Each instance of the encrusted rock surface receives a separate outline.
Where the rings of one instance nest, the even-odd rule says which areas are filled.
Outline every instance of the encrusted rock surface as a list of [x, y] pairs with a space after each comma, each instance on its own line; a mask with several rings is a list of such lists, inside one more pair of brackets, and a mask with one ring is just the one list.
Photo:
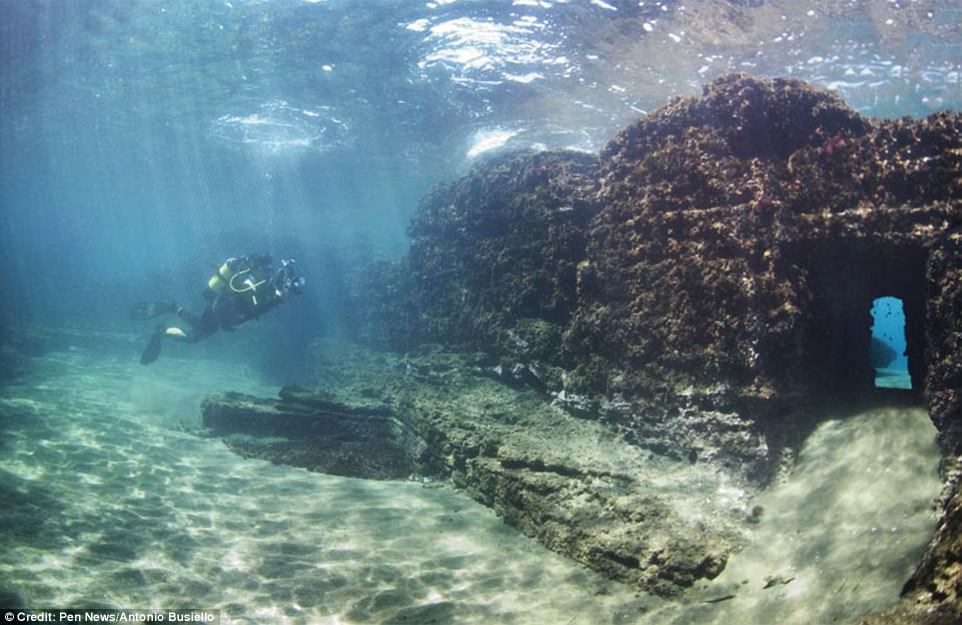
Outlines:
[[276, 463], [302, 467], [324, 473], [373, 479], [403, 479], [418, 471], [413, 453], [405, 447], [404, 424], [395, 419], [388, 408], [380, 406], [352, 406], [339, 403], [293, 388], [284, 388], [278, 400], [265, 400], [230, 392], [204, 401], [202, 408], [204, 423], [213, 435], [226, 435], [225, 441], [230, 448], [241, 455], [252, 457], [265, 457]]
[[[425, 198], [411, 227], [412, 248], [403, 265], [412, 278], [394, 302], [408, 330], [394, 334], [487, 351], [514, 377], [613, 421], [642, 441], [665, 425], [706, 435], [672, 437], [675, 455], [725, 458], [760, 478], [772, 471], [782, 446], [805, 435], [805, 408], [814, 404], [855, 402], [875, 393], [869, 359], [872, 300], [889, 294], [904, 300], [910, 367], [917, 398], [926, 398], [946, 449], [962, 452], [962, 363], [959, 359], [962, 185], [962, 115], [941, 112], [920, 120], [870, 120], [859, 116], [836, 97], [796, 81], [765, 81], [734, 74], [707, 85], [701, 98], [678, 99], [616, 135], [599, 157], [553, 152], [506, 155], [481, 165], [460, 181], [439, 187]], [[397, 326], [398, 317], [381, 316], [382, 326]]]
[[[904, 299], [914, 387], [926, 385], [937, 426], [950, 415], [937, 401], [953, 385], [925, 367], [927, 341], [930, 354], [938, 353], [945, 329], [957, 328], [958, 316], [936, 306], [946, 287], [936, 251], [958, 236], [962, 177], [962, 117], [939, 113], [926, 119], [870, 122], [859, 117], [835, 97], [791, 81], [764, 82], [733, 75], [707, 86], [703, 98], [679, 100], [620, 133], [602, 152], [601, 210], [592, 223], [587, 255], [596, 296], [585, 300], [575, 318], [593, 353], [606, 354], [605, 361], [632, 371], [628, 392], [651, 396], [669, 383], [702, 387], [723, 383], [728, 391], [718, 396], [756, 423], [785, 414], [785, 404], [810, 396], [846, 399], [871, 392], [869, 311], [873, 298], [888, 294]], [[959, 448], [950, 427], [939, 427], [949, 448]]]
[[[962, 453], [962, 114], [941, 112], [922, 119], [874, 120], [860, 117], [835, 96], [798, 82], [731, 75], [707, 85], [701, 98], [677, 99], [618, 134], [597, 158], [567, 153], [515, 154], [481, 164], [460, 181], [438, 188], [424, 199], [412, 227], [412, 249], [402, 266], [412, 279], [383, 314], [367, 318], [368, 325], [396, 326], [381, 338], [410, 337], [487, 352], [503, 380], [537, 389], [571, 412], [615, 425], [629, 440], [665, 456], [726, 464], [745, 475], [765, 479], [810, 427], [812, 415], [855, 402], [892, 400], [891, 392], [875, 390], [869, 358], [872, 301], [885, 294], [903, 299], [913, 401], [925, 401], [947, 456]], [[939, 589], [956, 583], [959, 567], [957, 498], [948, 498], [938, 536], [910, 589], [930, 614], [957, 615], [957, 595]]]
[[[749, 514], [749, 490], [727, 476], [698, 465], [660, 458], [624, 441], [614, 430], [598, 422], [572, 417], [531, 391], [513, 389], [487, 377], [487, 371], [454, 355], [433, 353], [419, 358], [378, 355], [356, 350], [354, 363], [338, 357], [319, 373], [323, 394], [288, 388], [275, 400], [231, 394], [209, 398], [203, 405], [204, 424], [240, 453], [327, 472], [364, 477], [407, 477], [409, 472], [420, 479], [448, 479], [502, 516], [506, 522], [554, 550], [609, 576], [666, 596], [676, 595], [696, 582], [719, 574], [739, 539], [739, 527]], [[741, 498], [713, 498], [713, 492], [742, 492]]]
[[[593, 195], [596, 184], [597, 158], [588, 154], [548, 152], [515, 155], [489, 162], [481, 175], [468, 177], [428, 194], [408, 231], [412, 240], [409, 259], [428, 332], [454, 343], [465, 345], [490, 345], [508, 353], [530, 339], [519, 335], [517, 327], [524, 319], [566, 324], [578, 304], [576, 289], [577, 265], [584, 258], [588, 223], [594, 212], [587, 198]], [[552, 336], [530, 342], [527, 347], [544, 359], [555, 356], [560, 337]]]

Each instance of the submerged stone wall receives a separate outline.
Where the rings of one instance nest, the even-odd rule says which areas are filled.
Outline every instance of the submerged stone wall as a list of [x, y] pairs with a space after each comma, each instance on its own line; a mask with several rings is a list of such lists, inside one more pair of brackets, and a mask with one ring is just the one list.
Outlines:
[[[737, 74], [717, 80], [698, 98], [679, 99], [618, 134], [599, 156], [560, 152], [510, 154], [481, 164], [460, 181], [438, 187], [424, 198], [411, 228], [411, 251], [401, 264], [372, 266], [366, 292], [360, 292], [358, 337], [409, 351], [434, 340], [457, 352], [449, 366], [437, 366], [452, 352], [423, 350], [418, 358], [403, 357], [380, 372], [368, 361], [355, 372], [338, 370], [332, 390], [363, 382], [346, 401], [288, 389], [279, 401], [229, 396], [209, 399], [204, 408], [205, 424], [241, 453], [334, 473], [393, 479], [411, 473], [447, 478], [540, 542], [608, 575], [669, 596], [720, 573], [733, 546], [731, 511], [704, 515], [714, 526], [686, 526], [678, 489], [649, 498], [645, 467], [662, 462], [704, 470], [710, 475], [768, 477], [812, 425], [812, 406], [836, 408], [867, 399], [926, 401], [946, 453], [962, 452], [962, 115], [939, 113], [922, 120], [864, 120], [832, 95], [793, 81], [761, 81]], [[959, 479], [947, 485], [940, 527], [898, 607], [865, 623], [959, 622]], [[874, 389], [870, 359], [872, 302], [885, 294], [903, 299], [913, 394], [896, 396]], [[525, 388], [510, 391], [490, 378]]]
[[[578, 263], [584, 259], [589, 220], [595, 214], [590, 200], [596, 189], [597, 158], [584, 153], [519, 153], [490, 163], [478, 174], [429, 192], [408, 231], [412, 240], [409, 262], [416, 280], [416, 291], [427, 332], [449, 343], [466, 346], [491, 346], [507, 354], [533, 337], [520, 337], [516, 331], [527, 326], [556, 329], [565, 327], [579, 304], [576, 288]], [[544, 360], [559, 360], [559, 334], [528, 344]]]
[[411, 228], [412, 246], [407, 261], [415, 281], [407, 298], [421, 310], [407, 335], [425, 335], [446, 344], [489, 352], [505, 374], [541, 387], [570, 407], [615, 422], [640, 443], [681, 455], [728, 459], [761, 476], [773, 467], [780, 446], [805, 430], [800, 408], [814, 400], [843, 404], [875, 393], [869, 358], [872, 299], [888, 294], [904, 300], [910, 365], [916, 396], [924, 392], [946, 448], [962, 451], [962, 360], [959, 356], [962, 186], [962, 115], [939, 113], [922, 120], [866, 120], [833, 95], [792, 80], [764, 81], [734, 74], [707, 85], [701, 98], [678, 99], [616, 135], [598, 158], [572, 153], [516, 153], [479, 166], [462, 180], [437, 188], [424, 199]]
[[[936, 113], [924, 119], [873, 120], [860, 117], [835, 96], [795, 81], [764, 81], [736, 74], [706, 85], [702, 97], [679, 99], [617, 134], [597, 158], [571, 153], [513, 154], [482, 164], [461, 180], [435, 189], [422, 203], [411, 229], [410, 284], [386, 310], [406, 310], [404, 331], [390, 315], [368, 317], [369, 324], [395, 328], [394, 334], [487, 353], [489, 370], [504, 380], [536, 388], [570, 411], [618, 426], [630, 441], [664, 455], [723, 464], [755, 478], [767, 478], [811, 427], [813, 415], [867, 401], [925, 401], [948, 459], [962, 452], [962, 113]], [[867, 618], [866, 623], [959, 622], [959, 480], [948, 484], [939, 528], [902, 601], [888, 613]], [[870, 357], [872, 300], [885, 295], [901, 298], [905, 310], [911, 394], [875, 389]]]

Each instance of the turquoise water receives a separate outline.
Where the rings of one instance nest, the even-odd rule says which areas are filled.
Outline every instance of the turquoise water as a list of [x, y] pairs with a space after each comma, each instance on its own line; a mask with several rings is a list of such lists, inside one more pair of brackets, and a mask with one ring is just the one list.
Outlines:
[[[678, 487], [677, 507], [692, 524], [719, 509], [733, 515], [762, 505], [758, 523], [741, 527], [743, 547], [722, 577], [673, 604], [602, 579], [505, 527], [492, 512], [444, 485], [347, 480], [240, 458], [197, 432], [201, 399], [228, 389], [273, 397], [282, 383], [313, 385], [317, 341], [350, 345], [362, 316], [355, 289], [369, 262], [402, 258], [409, 245], [406, 229], [423, 194], [500, 150], [562, 148], [596, 152], [620, 129], [674, 97], [698, 93], [704, 83], [732, 71], [802, 79], [835, 91], [862, 115], [915, 117], [962, 107], [962, 8], [952, 1], [704, 2], [613, 0], [434, 0], [187, 0], [171, 3], [118, 0], [5, 0], [0, 3], [0, 485], [0, 603], [25, 606], [208, 607], [219, 610], [224, 623], [742, 623], [843, 621], [893, 602], [935, 522], [929, 501], [938, 493], [933, 429], [918, 409], [826, 416], [783, 480], [760, 494], [699, 465], [651, 469], [658, 491]], [[196, 345], [168, 344], [159, 362], [146, 369], [136, 362], [156, 322], [129, 319], [133, 302], [171, 300], [197, 313], [206, 305], [200, 291], [225, 258], [255, 252], [296, 258], [307, 283], [304, 295], [233, 332], [222, 332]], [[879, 375], [893, 385], [906, 382], [899, 359]], [[21, 363], [6, 347], [36, 356]]]
[[168, 298], [196, 307], [197, 288], [226, 257], [256, 251], [299, 257], [312, 282], [301, 304], [273, 334], [297, 360], [301, 336], [350, 331], [352, 311], [344, 303], [356, 270], [371, 258], [401, 256], [407, 248], [406, 228], [423, 192], [502, 148], [568, 148], [597, 151], [620, 129], [672, 97], [697, 93], [712, 78], [734, 71], [802, 79], [836, 90], [855, 110], [868, 115], [917, 116], [962, 106], [958, 26], [962, 10], [955, 3], [930, 0], [905, 4], [878, 1], [805, 3], [638, 1], [593, 2], [356, 0], [184, 1], [171, 5], [108, 0], [8, 0], [0, 4], [3, 72], [0, 81], [0, 263], [7, 279], [2, 314], [129, 331], [123, 312], [134, 300]]
[[911, 389], [911, 380], [909, 374], [908, 361], [906, 353], [905, 318], [902, 301], [894, 297], [883, 297], [875, 299], [871, 313], [873, 319], [872, 332], [872, 337], [890, 348], [892, 352], [892, 358], [881, 366], [876, 366], [875, 386], [881, 388], [891, 388], [907, 390]]

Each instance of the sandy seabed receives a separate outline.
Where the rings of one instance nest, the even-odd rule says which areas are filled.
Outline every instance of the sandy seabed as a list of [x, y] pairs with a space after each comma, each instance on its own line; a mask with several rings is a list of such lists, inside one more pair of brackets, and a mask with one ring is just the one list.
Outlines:
[[931, 535], [935, 520], [932, 502], [939, 490], [934, 430], [923, 410], [879, 410], [826, 422], [810, 437], [792, 474], [756, 498], [762, 512], [759, 522], [745, 525], [746, 548], [732, 557], [723, 575], [677, 602], [667, 602], [604, 579], [503, 525], [493, 512], [444, 484], [368, 481], [324, 475], [236, 456], [218, 440], [197, 435], [200, 400], [225, 389], [272, 397], [277, 392], [241, 367], [218, 361], [167, 357], [148, 369], [138, 365], [135, 346], [128, 355], [75, 347], [37, 358], [33, 372], [1, 390], [0, 407], [0, 598], [19, 607], [197, 608], [219, 611], [221, 623], [599, 624], [610, 623], [845, 623], [865, 612], [892, 604]]

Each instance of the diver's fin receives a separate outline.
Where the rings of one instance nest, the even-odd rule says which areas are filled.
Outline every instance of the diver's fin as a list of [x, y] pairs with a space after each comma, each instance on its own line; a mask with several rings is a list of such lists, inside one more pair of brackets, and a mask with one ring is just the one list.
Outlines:
[[155, 330], [147, 346], [141, 355], [140, 362], [144, 366], [152, 363], [157, 360], [161, 352], [163, 338], [165, 331], [165, 325], [159, 325]]
[[177, 310], [177, 304], [173, 302], [138, 302], [133, 305], [131, 309], [131, 318], [140, 320], [149, 319], [165, 314], [175, 313]]

